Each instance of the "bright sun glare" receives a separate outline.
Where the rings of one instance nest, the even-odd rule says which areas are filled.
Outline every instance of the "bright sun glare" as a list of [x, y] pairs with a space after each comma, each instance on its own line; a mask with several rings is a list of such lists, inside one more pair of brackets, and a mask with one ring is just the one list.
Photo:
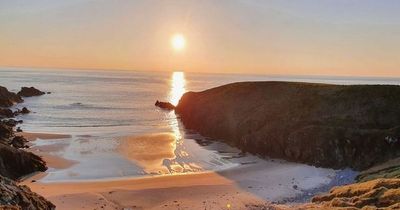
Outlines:
[[170, 101], [173, 105], [177, 105], [181, 97], [186, 91], [185, 87], [186, 83], [185, 79], [184, 74], [183, 72], [173, 72], [172, 76], [171, 85], [170, 97]]
[[181, 50], [185, 48], [186, 42], [185, 37], [181, 34], [176, 34], [172, 36], [171, 42], [173, 49], [178, 51]]

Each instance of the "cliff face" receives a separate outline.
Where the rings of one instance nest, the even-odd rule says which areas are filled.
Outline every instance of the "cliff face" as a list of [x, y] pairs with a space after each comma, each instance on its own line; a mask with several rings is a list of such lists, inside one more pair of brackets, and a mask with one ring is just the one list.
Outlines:
[[337, 168], [350, 167], [357, 169], [363, 169], [400, 155], [400, 86], [378, 85], [354, 85], [348, 86], [285, 82], [244, 82], [230, 84], [200, 92], [189, 92], [184, 94], [175, 110], [186, 128], [196, 130], [202, 135], [225, 141], [251, 153], [306, 163], [318, 166]]

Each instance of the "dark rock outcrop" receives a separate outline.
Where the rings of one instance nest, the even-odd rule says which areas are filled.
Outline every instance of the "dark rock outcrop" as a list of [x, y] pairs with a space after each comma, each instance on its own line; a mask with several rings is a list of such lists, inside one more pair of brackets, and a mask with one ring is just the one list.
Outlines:
[[9, 210], [9, 209], [32, 210], [51, 210], [55, 209], [55, 205], [50, 202], [43, 197], [31, 191], [28, 187], [23, 185], [21, 186], [9, 179], [0, 176], [0, 209], [5, 209]]
[[195, 130], [205, 136], [219, 139], [236, 146], [247, 152], [325, 167], [339, 168], [348, 167], [355, 169], [365, 169], [375, 164], [400, 156], [400, 86], [380, 85], [333, 85], [287, 82], [244, 82], [230, 84], [200, 92], [189, 92], [183, 95], [175, 110], [186, 128]]
[[0, 108], [0, 119], [3, 118], [10, 118], [14, 117], [14, 114], [12, 110], [7, 108]]
[[28, 97], [44, 95], [46, 93], [39, 90], [34, 87], [22, 87], [20, 91], [17, 94], [20, 96], [24, 97]]
[[30, 113], [30, 109], [29, 111], [26, 107], [23, 107], [20, 111], [21, 114], [26, 114]]
[[175, 108], [175, 106], [169, 102], [161, 102], [157, 100], [155, 104], [155, 106], [156, 106], [162, 109], [168, 110], [171, 111], [169, 110], [174, 110]]
[[[40, 157], [30, 152], [28, 152], [19, 148], [26, 148], [27, 140], [23, 137], [14, 135], [14, 128], [18, 123], [22, 123], [22, 120], [4, 119], [5, 118], [12, 118], [19, 114], [26, 114], [30, 112], [25, 106], [23, 109], [15, 112], [6, 108], [0, 108], [0, 209], [11, 210], [50, 210], [55, 209], [55, 206], [41, 196], [33, 192], [26, 186], [18, 186], [15, 182], [9, 179], [17, 180], [23, 176], [39, 171], [44, 171], [47, 169], [46, 164]], [[0, 87], [0, 106], [7, 107], [23, 101], [20, 96], [14, 93], [10, 92], [4, 87]]]
[[[27, 139], [19, 136], [15, 136], [14, 132], [14, 128], [17, 124], [23, 122], [12, 119], [3, 119], [15, 116], [19, 113], [18, 111], [14, 113], [8, 109], [0, 109], [1, 113], [5, 113], [0, 115], [0, 176], [8, 177], [15, 180], [21, 177], [34, 172], [39, 171], [44, 171], [47, 169], [46, 164], [40, 157], [24, 150], [18, 148], [26, 148]], [[0, 101], [7, 101], [6, 106], [11, 105], [18, 102], [22, 102], [22, 100], [19, 96], [14, 93], [8, 92], [7, 88], [0, 87]], [[30, 111], [25, 107], [20, 112], [25, 114]]]
[[22, 120], [6, 119], [4, 120], [1, 121], [1, 122], [6, 125], [12, 127], [14, 127], [18, 124], [23, 122]]
[[19, 148], [26, 148], [27, 140], [20, 136], [15, 136], [14, 132], [14, 128], [18, 121], [11, 119], [6, 120], [0, 120], [0, 175], [10, 178], [14, 180], [31, 173], [38, 171], [43, 171], [47, 170], [46, 163], [38, 156], [24, 150], [18, 149]]
[[39, 171], [47, 171], [46, 163], [38, 156], [30, 152], [16, 148], [2, 142], [0, 142], [0, 175], [6, 177], [16, 180], [17, 179], [28, 174]]
[[8, 124], [8, 123], [4, 121], [5, 122], [1, 121], [0, 124], [0, 142], [6, 142], [13, 137], [14, 133], [13, 131], [13, 127], [9, 125]]
[[28, 148], [30, 147], [25, 144], [28, 142], [24, 137], [20, 136], [16, 136], [11, 140], [10, 145], [11, 145], [16, 148]]
[[9, 107], [17, 103], [19, 103], [23, 102], [23, 99], [18, 95], [12, 92], [8, 91], [8, 89], [4, 87], [0, 86], [0, 107]]

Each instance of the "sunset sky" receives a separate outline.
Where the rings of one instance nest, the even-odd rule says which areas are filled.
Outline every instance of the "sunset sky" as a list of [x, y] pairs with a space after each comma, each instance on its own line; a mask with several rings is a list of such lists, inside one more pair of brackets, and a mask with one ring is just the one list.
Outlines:
[[[193, 72], [245, 73], [264, 74], [387, 76], [400, 76], [400, 1], [396, 0], [141, 0], [34, 0], [0, 0], [0, 66], [48, 67], [61, 68], [141, 70], [146, 71], [168, 71], [179, 70]], [[178, 51], [171, 46], [171, 37], [178, 33], [184, 35], [186, 44], [184, 49]]]

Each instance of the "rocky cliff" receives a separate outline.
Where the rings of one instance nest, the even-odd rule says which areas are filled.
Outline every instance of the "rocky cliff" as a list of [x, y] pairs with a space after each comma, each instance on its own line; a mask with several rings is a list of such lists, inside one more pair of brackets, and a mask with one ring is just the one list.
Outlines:
[[41, 196], [33, 192], [26, 186], [21, 186], [12, 180], [17, 180], [23, 176], [39, 171], [44, 171], [47, 169], [46, 164], [40, 157], [23, 149], [27, 147], [26, 143], [27, 140], [19, 136], [15, 136], [15, 126], [22, 121], [17, 121], [11, 118], [19, 114], [25, 114], [30, 112], [25, 108], [22, 110], [13, 111], [8, 108], [6, 108], [23, 101], [21, 97], [14, 93], [10, 92], [5, 88], [0, 86], [0, 209], [13, 209], [36, 210], [50, 210], [55, 209], [54, 205]]
[[385, 161], [400, 155], [400, 86], [380, 85], [334, 85], [288, 82], [242, 82], [230, 84], [200, 92], [189, 92], [183, 95], [175, 110], [186, 128], [196, 130], [202, 135], [221, 140], [238, 147], [247, 152], [325, 167], [337, 168], [350, 167], [354, 169], [365, 169], [377, 163]]

